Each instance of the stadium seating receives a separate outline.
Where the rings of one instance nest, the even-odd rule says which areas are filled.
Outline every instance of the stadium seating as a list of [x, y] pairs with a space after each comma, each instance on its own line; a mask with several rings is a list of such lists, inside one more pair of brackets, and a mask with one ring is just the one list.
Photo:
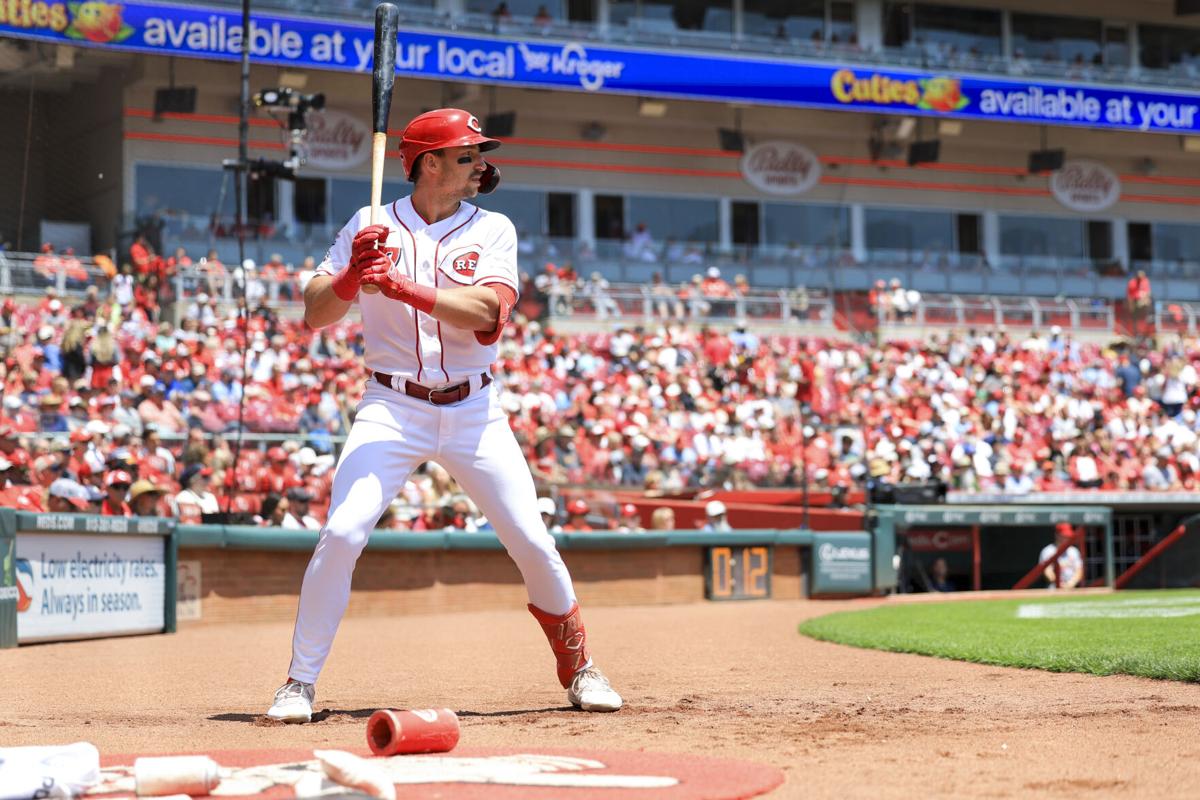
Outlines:
[[[556, 309], [551, 289], [527, 278], [521, 312], [502, 338], [497, 369], [501, 397], [539, 483], [545, 487], [609, 486], [658, 492], [774, 487], [862, 488], [868, 480], [944, 480], [954, 488], [1007, 490], [1014, 494], [1066, 488], [1150, 489], [1195, 488], [1200, 470], [1197, 375], [1200, 353], [1171, 340], [1156, 348], [1144, 339], [1109, 345], [1130, 322], [1122, 305], [1096, 301], [927, 294], [902, 316], [867, 292], [793, 293], [747, 289], [659, 308], [644, 285], [604, 285], [616, 307], [603, 314], [596, 287], [574, 278]], [[0, 317], [4, 403], [0, 413], [8, 504], [28, 503], [28, 485], [46, 486], [61, 473], [86, 486], [101, 487], [106, 465], [137, 468], [173, 495], [184, 464], [198, 459], [214, 469], [214, 489], [244, 513], [255, 514], [266, 493], [292, 484], [268, 480], [267, 447], [283, 442], [295, 478], [320, 498], [313, 509], [323, 515], [336, 446], [344, 438], [363, 379], [358, 324], [348, 320], [315, 336], [294, 316], [259, 307], [246, 328], [224, 308], [204, 326], [188, 315], [189, 297], [165, 308], [150, 297], [116, 309], [104, 292], [62, 290], [51, 284], [47, 293], [4, 304]], [[1163, 332], [1195, 333], [1196, 308], [1181, 302], [1161, 304], [1153, 324]], [[458, 491], [451, 481], [434, 491], [420, 475], [410, 505], [434, 508]], [[97, 363], [103, 329], [112, 330], [118, 357], [110, 382]], [[141, 434], [149, 421], [159, 421], [159, 434], [175, 463], [147, 450]], [[157, 387], [184, 422], [173, 428], [146, 399]], [[231, 442], [240, 414], [247, 438], [234, 471]], [[235, 401], [244, 354], [247, 379], [243, 409]], [[74, 362], [62, 352], [72, 337], [82, 348]], [[181, 324], [160, 325], [174, 311]]]

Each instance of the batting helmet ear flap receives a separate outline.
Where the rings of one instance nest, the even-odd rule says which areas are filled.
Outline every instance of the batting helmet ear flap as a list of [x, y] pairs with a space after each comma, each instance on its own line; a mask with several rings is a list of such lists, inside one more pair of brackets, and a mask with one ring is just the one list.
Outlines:
[[480, 194], [489, 194], [495, 190], [499, 183], [501, 174], [499, 169], [493, 163], [485, 162], [486, 166], [484, 171], [481, 176], [479, 191]]

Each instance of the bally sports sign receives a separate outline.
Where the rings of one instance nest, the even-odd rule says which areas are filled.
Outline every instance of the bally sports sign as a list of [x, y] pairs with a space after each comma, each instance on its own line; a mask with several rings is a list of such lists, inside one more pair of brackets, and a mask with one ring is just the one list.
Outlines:
[[1118, 176], [1103, 164], [1088, 160], [1070, 160], [1050, 176], [1050, 189], [1055, 198], [1065, 207], [1082, 212], [1091, 212], [1106, 209], [1115, 204], [1120, 197], [1121, 185]]
[[785, 141], [769, 141], [756, 144], [747, 150], [740, 161], [740, 169], [745, 180], [760, 191], [778, 195], [797, 195], [808, 191], [819, 181], [821, 174], [820, 160], [811, 150], [797, 143]]
[[362, 121], [341, 111], [326, 110], [321, 113], [310, 114], [308, 118], [307, 155], [307, 165], [319, 168], [336, 170], [352, 168], [364, 162], [370, 154], [370, 130]]

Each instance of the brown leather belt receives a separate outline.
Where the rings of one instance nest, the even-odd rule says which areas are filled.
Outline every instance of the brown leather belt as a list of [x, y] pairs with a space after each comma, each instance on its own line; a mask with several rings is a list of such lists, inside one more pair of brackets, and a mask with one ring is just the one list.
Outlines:
[[[439, 406], [460, 402], [468, 397], [471, 393], [470, 379], [451, 386], [439, 388], [433, 388], [408, 380], [404, 380], [404, 393], [411, 397]], [[380, 372], [373, 372], [375, 379], [381, 384], [389, 388], [394, 388], [391, 375]], [[481, 389], [492, 383], [492, 377], [486, 373], [481, 373]]]

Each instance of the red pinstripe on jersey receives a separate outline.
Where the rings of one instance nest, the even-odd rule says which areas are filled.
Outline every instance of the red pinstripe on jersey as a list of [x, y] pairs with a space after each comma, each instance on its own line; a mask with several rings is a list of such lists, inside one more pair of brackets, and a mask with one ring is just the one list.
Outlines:
[[[474, 218], [478, 212], [478, 208], [475, 208], [467, 219], [462, 223], [443, 236], [438, 242], [435, 248], [435, 255], [433, 264], [435, 283], [435, 288], [437, 287], [439, 274], [439, 263], [440, 245], [458, 231], [470, 223]], [[448, 373], [445, 368], [444, 361], [445, 346], [442, 337], [440, 321], [437, 322], [437, 333], [439, 341], [440, 353], [440, 367], [447, 381], [449, 381]]]
[[[414, 235], [398, 214], [397, 201], [392, 202], [392, 215], [409, 236], [412, 244], [412, 280], [418, 283], [417, 270], [417, 248]], [[423, 361], [421, 353], [420, 332], [417, 316], [418, 312], [414, 307], [413, 311], [414, 331], [414, 347], [418, 362], [418, 369], [417, 382], [421, 382], [423, 371]]]

